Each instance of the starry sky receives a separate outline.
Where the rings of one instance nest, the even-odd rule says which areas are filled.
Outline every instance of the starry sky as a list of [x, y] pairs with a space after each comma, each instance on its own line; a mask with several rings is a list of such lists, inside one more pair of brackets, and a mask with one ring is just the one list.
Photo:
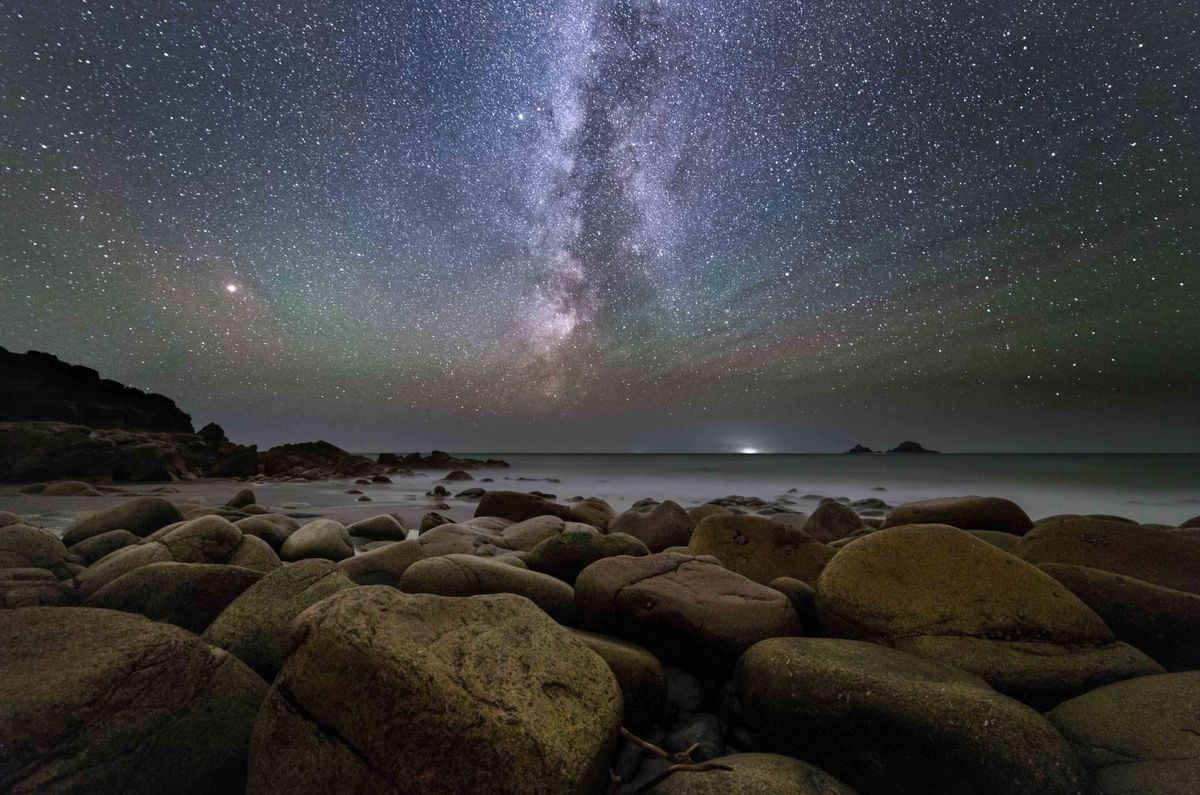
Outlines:
[[952, 451], [1200, 450], [1200, 3], [1190, 0], [474, 0], [470, 2], [8, 0], [0, 8], [0, 343], [11, 350], [42, 349], [123, 382], [169, 395], [200, 424], [215, 419], [235, 441], [269, 444], [322, 437], [351, 450], [568, 451], [842, 451], [858, 441], [879, 449], [909, 438]]

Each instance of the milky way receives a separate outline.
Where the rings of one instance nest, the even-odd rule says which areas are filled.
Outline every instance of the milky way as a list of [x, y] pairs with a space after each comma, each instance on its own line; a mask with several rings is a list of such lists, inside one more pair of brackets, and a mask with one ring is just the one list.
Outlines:
[[1197, 449], [1200, 415], [1200, 8], [1189, 2], [932, 2], [769, 2], [617, 0], [443, 3], [79, 2], [6, 2], [0, 23], [0, 345], [49, 351], [119, 380], [170, 395], [199, 421], [218, 420], [236, 440], [268, 444], [320, 436], [353, 449], [564, 450], [834, 450], [914, 439], [952, 450]]

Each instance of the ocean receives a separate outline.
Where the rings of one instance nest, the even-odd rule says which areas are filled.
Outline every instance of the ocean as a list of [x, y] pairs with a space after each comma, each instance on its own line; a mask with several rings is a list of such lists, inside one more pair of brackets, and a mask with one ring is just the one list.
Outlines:
[[[729, 495], [755, 496], [770, 500], [786, 494], [797, 501], [796, 510], [810, 510], [817, 502], [801, 499], [807, 495], [860, 499], [875, 496], [893, 505], [927, 498], [973, 494], [1011, 498], [1034, 518], [1059, 513], [1109, 513], [1145, 522], [1176, 524], [1200, 513], [1200, 454], [937, 454], [933, 455], [847, 454], [778, 455], [774, 454], [540, 454], [491, 452], [487, 453], [454, 453], [475, 458], [501, 458], [511, 463], [512, 469], [474, 470], [475, 478], [495, 477], [495, 485], [466, 482], [447, 484], [453, 492], [476, 485], [527, 491], [537, 489], [565, 499], [575, 496], [600, 496], [620, 511], [641, 498], [673, 499], [686, 506]], [[396, 489], [429, 488], [444, 472], [421, 472], [416, 479], [397, 479]]]

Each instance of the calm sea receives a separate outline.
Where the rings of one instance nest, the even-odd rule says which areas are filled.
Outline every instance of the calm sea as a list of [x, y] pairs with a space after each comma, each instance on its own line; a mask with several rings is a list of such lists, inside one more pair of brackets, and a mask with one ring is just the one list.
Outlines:
[[[934, 497], [974, 494], [1006, 497], [1017, 502], [1034, 518], [1057, 513], [1112, 513], [1142, 521], [1175, 524], [1200, 513], [1200, 454], [1078, 454], [802, 455], [744, 454], [736, 455], [460, 453], [467, 456], [501, 458], [513, 465], [511, 469], [474, 471], [475, 477], [495, 477], [495, 488], [536, 489], [567, 498], [578, 495], [604, 497], [620, 510], [641, 498], [672, 499], [686, 505], [735, 494], [773, 499], [795, 488], [794, 498], [812, 495], [857, 499], [876, 496], [892, 504]], [[445, 473], [433, 472], [416, 480], [432, 482]], [[811, 509], [815, 502], [799, 500], [799, 510]], [[453, 491], [476, 484], [450, 484]], [[536, 480], [553, 477], [558, 483]], [[407, 479], [410, 488], [419, 484]]]

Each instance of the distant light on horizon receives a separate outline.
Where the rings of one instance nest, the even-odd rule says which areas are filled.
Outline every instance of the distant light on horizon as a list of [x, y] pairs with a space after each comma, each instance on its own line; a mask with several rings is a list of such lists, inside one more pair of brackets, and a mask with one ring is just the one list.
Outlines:
[[759, 452], [758, 448], [748, 447], [740, 448], [738, 452], [741, 454], [758, 454]]

